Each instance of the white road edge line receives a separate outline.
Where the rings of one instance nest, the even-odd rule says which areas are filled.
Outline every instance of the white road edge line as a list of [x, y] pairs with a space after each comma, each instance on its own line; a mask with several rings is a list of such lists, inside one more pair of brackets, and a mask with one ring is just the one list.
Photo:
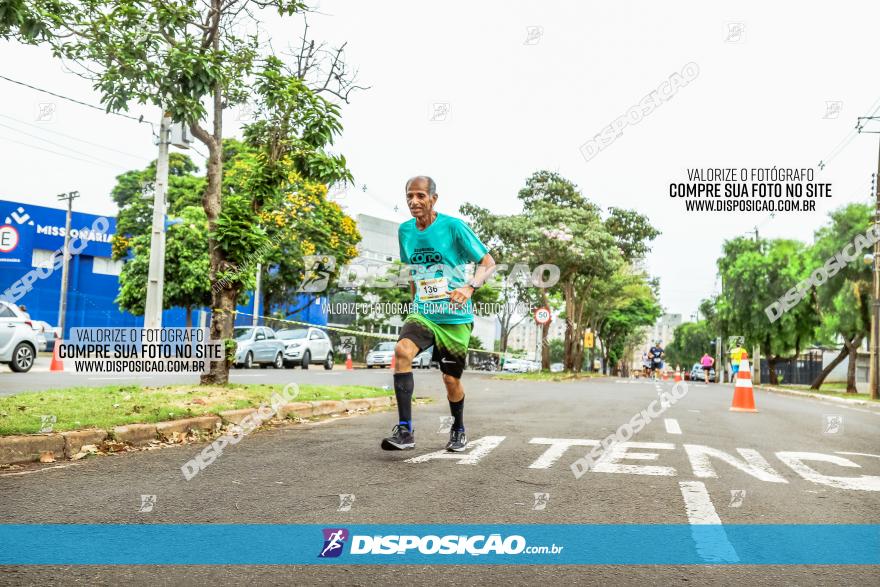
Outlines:
[[677, 420], [673, 418], [665, 418], [664, 421], [666, 432], [670, 434], [682, 434], [682, 430]]
[[679, 485], [685, 504], [688, 519], [698, 555], [709, 563], [733, 563], [738, 562], [739, 558], [733, 546], [729, 541], [720, 519], [715, 509], [704, 483], [697, 481], [680, 481]]

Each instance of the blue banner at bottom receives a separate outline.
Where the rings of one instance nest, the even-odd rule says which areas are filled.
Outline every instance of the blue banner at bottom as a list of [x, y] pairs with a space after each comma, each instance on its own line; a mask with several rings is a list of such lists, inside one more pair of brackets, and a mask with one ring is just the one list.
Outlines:
[[880, 525], [542, 525], [520, 524], [452, 525], [392, 525], [150, 524], [0, 524], [0, 565], [155, 565], [456, 564], [661, 565], [703, 564], [880, 565]]

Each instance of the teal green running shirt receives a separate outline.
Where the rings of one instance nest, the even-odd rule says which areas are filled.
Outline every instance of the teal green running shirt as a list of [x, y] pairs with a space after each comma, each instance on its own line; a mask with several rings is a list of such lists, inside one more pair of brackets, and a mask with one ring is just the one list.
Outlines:
[[464, 221], [438, 212], [435, 221], [422, 231], [417, 228], [415, 218], [401, 224], [398, 232], [401, 262], [410, 266], [410, 273], [416, 286], [415, 311], [436, 324], [460, 324], [473, 322], [473, 311], [470, 299], [462, 308], [451, 308], [449, 302], [448, 293], [466, 284], [466, 265], [480, 261], [489, 251]]

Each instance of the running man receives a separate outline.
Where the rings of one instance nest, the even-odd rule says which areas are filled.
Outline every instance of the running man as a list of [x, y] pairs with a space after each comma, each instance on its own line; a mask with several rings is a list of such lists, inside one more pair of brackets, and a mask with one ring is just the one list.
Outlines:
[[[381, 442], [383, 450], [401, 450], [415, 448], [411, 408], [414, 385], [411, 360], [420, 352], [433, 345], [434, 360], [438, 360], [453, 419], [446, 450], [457, 452], [464, 451], [468, 443], [463, 421], [464, 391], [461, 381], [474, 319], [470, 297], [489, 277], [495, 264], [487, 248], [463, 220], [434, 211], [438, 197], [435, 183], [430, 177], [417, 176], [406, 182], [406, 201], [413, 218], [399, 226], [400, 261], [410, 266], [410, 290], [413, 297], [413, 312], [405, 320], [396, 345], [394, 383], [399, 419], [390, 436]], [[471, 263], [478, 263], [473, 279], [466, 282], [465, 267]]]
[[656, 340], [654, 346], [649, 349], [648, 353], [648, 357], [651, 362], [650, 367], [651, 376], [655, 379], [658, 371], [662, 370], [663, 366], [663, 358], [665, 354], [664, 349], [660, 346], [662, 341]]

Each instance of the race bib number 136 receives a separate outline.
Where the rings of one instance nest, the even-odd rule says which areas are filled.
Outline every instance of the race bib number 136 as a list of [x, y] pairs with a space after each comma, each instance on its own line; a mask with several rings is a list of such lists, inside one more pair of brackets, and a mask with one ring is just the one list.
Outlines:
[[417, 283], [418, 296], [420, 301], [430, 301], [448, 298], [448, 283], [446, 277], [419, 280]]

